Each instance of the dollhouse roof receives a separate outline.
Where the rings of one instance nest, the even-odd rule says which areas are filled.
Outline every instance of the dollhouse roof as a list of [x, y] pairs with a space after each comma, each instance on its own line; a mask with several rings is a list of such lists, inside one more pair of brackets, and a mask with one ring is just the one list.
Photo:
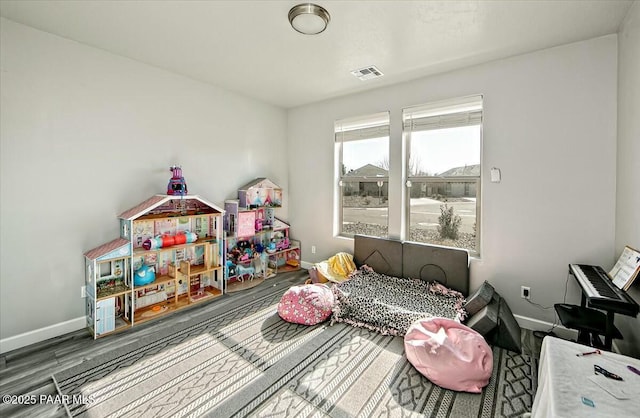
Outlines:
[[212, 203], [207, 201], [199, 196], [195, 195], [178, 196], [170, 195], [155, 195], [119, 215], [119, 218], [127, 220], [134, 220], [171, 201], [182, 201], [187, 203], [192, 202], [197, 202], [214, 211], [222, 214], [224, 210]]
[[285, 229], [290, 228], [290, 225], [287, 223], [277, 218], [275, 218], [275, 221], [273, 226], [272, 227], [272, 228], [274, 231], [281, 230]]
[[127, 240], [122, 238], [118, 238], [109, 242], [108, 242], [86, 252], [84, 256], [91, 260], [95, 260], [105, 255], [121, 249], [128, 253], [129, 249], [130, 242]]
[[256, 178], [256, 179], [239, 188], [238, 191], [244, 191], [248, 190], [252, 188], [261, 188], [282, 189], [270, 180], [266, 178]]

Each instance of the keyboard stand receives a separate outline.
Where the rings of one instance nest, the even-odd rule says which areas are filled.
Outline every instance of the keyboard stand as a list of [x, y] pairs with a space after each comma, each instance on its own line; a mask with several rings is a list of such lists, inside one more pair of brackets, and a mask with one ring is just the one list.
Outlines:
[[[610, 311], [606, 314], [598, 310], [581, 306], [565, 304], [555, 304], [554, 307], [562, 324], [568, 328], [578, 330], [578, 343], [589, 345], [611, 351], [613, 338], [622, 339], [622, 335], [613, 323], [614, 313]], [[605, 339], [604, 345], [602, 345], [599, 335], [603, 335]], [[583, 294], [583, 303], [586, 302]]]

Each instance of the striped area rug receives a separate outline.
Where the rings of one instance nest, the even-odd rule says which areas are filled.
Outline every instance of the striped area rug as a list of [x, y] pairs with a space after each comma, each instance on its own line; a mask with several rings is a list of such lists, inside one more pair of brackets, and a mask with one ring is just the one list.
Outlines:
[[276, 307], [283, 292], [292, 283], [278, 283], [244, 296], [205, 315], [193, 318], [176, 329], [171, 329], [99, 359], [81, 364], [53, 376], [60, 394], [80, 402], [67, 405], [70, 416], [120, 417], [183, 417], [194, 416], [231, 417], [261, 416], [278, 417], [503, 417], [520, 416], [530, 410], [536, 386], [537, 360], [494, 347], [494, 368], [491, 381], [481, 394], [461, 393], [443, 389], [432, 384], [411, 366], [404, 355], [402, 338], [382, 335], [363, 329], [341, 324], [308, 327], [284, 322], [277, 316]]

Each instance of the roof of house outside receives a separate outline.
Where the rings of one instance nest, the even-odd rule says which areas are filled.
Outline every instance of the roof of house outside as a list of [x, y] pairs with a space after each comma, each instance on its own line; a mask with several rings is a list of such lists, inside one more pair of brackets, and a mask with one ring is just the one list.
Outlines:
[[[388, 170], [371, 164], [367, 164], [359, 168], [350, 171], [343, 176], [347, 177], [385, 177], [389, 175]], [[439, 177], [477, 176], [480, 176], [480, 167], [479, 163], [474, 165], [466, 165], [452, 168], [436, 175]]]
[[367, 164], [357, 169], [352, 170], [345, 174], [345, 176], [362, 177], [384, 177], [388, 176], [388, 171], [380, 167], [371, 164]]
[[480, 176], [480, 167], [479, 163], [474, 165], [468, 165], [457, 167], [452, 168], [442, 173], [438, 174], [438, 177], [446, 177], [469, 176]]

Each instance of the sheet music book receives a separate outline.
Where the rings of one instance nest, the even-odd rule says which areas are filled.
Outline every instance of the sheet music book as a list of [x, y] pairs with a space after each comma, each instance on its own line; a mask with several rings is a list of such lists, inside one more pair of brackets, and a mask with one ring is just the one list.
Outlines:
[[627, 291], [640, 272], [640, 251], [634, 249], [628, 246], [626, 246], [616, 263], [610, 272], [608, 273], [614, 284], [620, 289]]

